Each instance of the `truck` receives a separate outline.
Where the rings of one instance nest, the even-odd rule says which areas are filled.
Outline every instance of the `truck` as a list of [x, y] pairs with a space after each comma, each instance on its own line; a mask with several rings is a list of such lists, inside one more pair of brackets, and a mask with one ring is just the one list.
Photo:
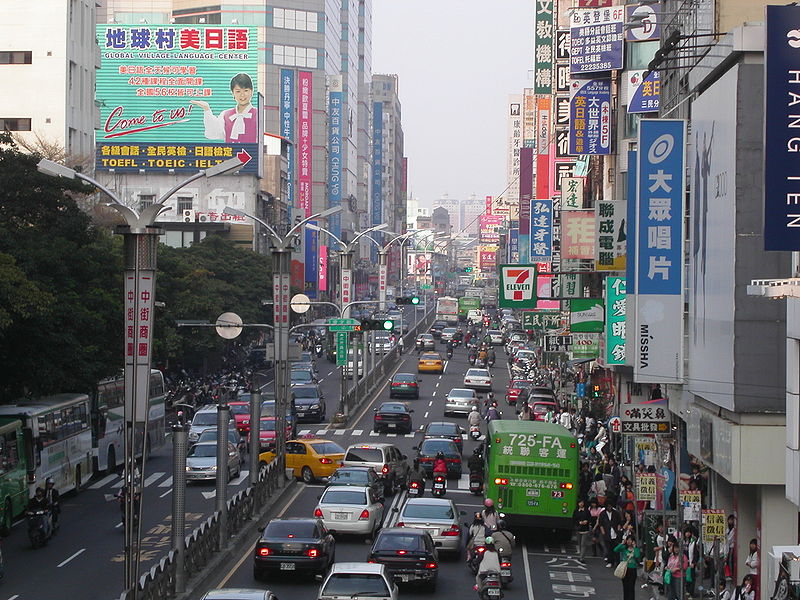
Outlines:
[[458, 317], [459, 321], [466, 321], [470, 310], [477, 310], [481, 308], [481, 298], [472, 296], [464, 296], [458, 299]]
[[437, 299], [436, 310], [436, 320], [443, 320], [450, 325], [454, 325], [458, 323], [459, 311], [459, 306], [458, 301], [455, 297], [442, 296]]

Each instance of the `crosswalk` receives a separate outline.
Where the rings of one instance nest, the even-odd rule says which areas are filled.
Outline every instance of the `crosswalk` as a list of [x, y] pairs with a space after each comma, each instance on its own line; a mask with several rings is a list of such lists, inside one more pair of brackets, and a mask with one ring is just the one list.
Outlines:
[[[143, 482], [143, 487], [171, 488], [173, 484], [173, 475], [168, 475], [164, 472], [154, 472], [147, 476]], [[106, 488], [115, 489], [120, 489], [124, 484], [122, 476], [118, 474], [110, 474], [92, 483], [88, 487], [89, 490], [97, 490]], [[239, 476], [231, 480], [228, 485], [234, 487], [240, 485], [244, 482], [248, 481], [249, 470], [241, 470]], [[213, 494], [205, 497], [213, 497]]]

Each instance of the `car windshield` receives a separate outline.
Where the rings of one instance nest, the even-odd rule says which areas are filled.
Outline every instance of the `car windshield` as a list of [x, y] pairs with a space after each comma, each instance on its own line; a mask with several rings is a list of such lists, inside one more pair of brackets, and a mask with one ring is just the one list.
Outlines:
[[326, 490], [320, 501], [323, 504], [336, 504], [359, 505], [366, 505], [366, 493], [362, 490], [353, 490], [338, 488], [331, 488]]
[[305, 371], [291, 371], [291, 381], [311, 381], [312, 379], [311, 374]]
[[475, 395], [472, 390], [464, 389], [452, 389], [448, 395], [448, 396], [452, 397], [465, 398], [473, 398]]
[[426, 434], [432, 436], [436, 436], [445, 435], [443, 436], [455, 435], [457, 434], [456, 427], [454, 424], [432, 424], [427, 427]]
[[455, 516], [451, 505], [445, 504], [438, 504], [408, 503], [404, 508], [400, 517], [407, 518], [433, 519], [440, 520], [453, 520]]
[[483, 369], [469, 369], [466, 374], [466, 376], [471, 377], [489, 377], [488, 371]]
[[409, 374], [396, 374], [394, 377], [394, 382], [401, 383], [416, 382], [416, 376]]
[[[217, 428], [205, 430], [201, 433], [197, 441], [198, 443], [203, 442], [209, 441], [216, 442], [217, 436]], [[238, 441], [239, 437], [238, 433], [235, 429], [233, 430], [228, 430], [228, 440], [234, 443]]]
[[549, 410], [553, 409], [555, 405], [549, 404], [544, 404], [538, 403], [533, 405], [533, 411], [536, 413], [545, 413]]
[[274, 431], [276, 422], [274, 419], [262, 419], [260, 423], [260, 431]]
[[229, 406], [232, 414], [242, 415], [245, 414], [249, 414], [250, 411], [248, 406], [245, 404], [234, 404], [230, 403]]
[[519, 350], [517, 353], [517, 357], [522, 358], [531, 358], [535, 356], [535, 352], [530, 350]]
[[346, 485], [367, 486], [369, 481], [368, 471], [359, 469], [338, 469], [330, 478], [329, 485]]
[[419, 337], [420, 339], [425, 340], [429, 340], [433, 339], [433, 335], [431, 334], [421, 334]]
[[316, 538], [315, 523], [310, 521], [300, 520], [279, 520], [275, 521], [271, 521], [266, 527], [263, 533], [263, 537], [294, 538]]
[[415, 551], [424, 551], [425, 549], [422, 535], [412, 535], [392, 532], [380, 534], [374, 548], [377, 551], [394, 551], [398, 550]]
[[438, 353], [425, 353], [427, 354], [422, 354], [420, 358], [422, 360], [441, 360], [441, 358]]
[[352, 573], [338, 573], [330, 576], [322, 591], [322, 596], [342, 596], [347, 597], [370, 596], [391, 596], [384, 579], [380, 574]]
[[352, 448], [347, 451], [345, 461], [358, 462], [383, 463], [383, 456], [381, 450], [374, 448]]
[[292, 392], [296, 398], [315, 398], [319, 397], [319, 393], [317, 389], [310, 387], [294, 387]]
[[212, 443], [202, 444], [196, 444], [192, 446], [187, 455], [187, 457], [203, 457], [201, 458], [216, 457], [216, 451], [217, 445]]
[[451, 334], [456, 332], [458, 330], [455, 328], [445, 328], [442, 330], [442, 334], [443, 333]]
[[429, 440], [424, 441], [420, 447], [419, 452], [420, 456], [435, 456], [439, 451], [443, 452], [446, 456], [451, 456], [451, 457], [459, 455], [459, 453], [453, 442], [449, 440]]
[[267, 402], [263, 402], [261, 406], [261, 414], [264, 416], [275, 416], [275, 401], [269, 401]]
[[487, 333], [488, 335], [493, 336], [500, 336], [503, 334], [498, 330], [488, 330]]
[[217, 419], [216, 411], [212, 412], [204, 412], [196, 414], [192, 422], [193, 425], [197, 426], [216, 425]]
[[378, 412], [406, 412], [406, 408], [403, 404], [389, 403], [384, 403], [379, 408]]
[[344, 449], [336, 443], [332, 442], [320, 442], [311, 444], [311, 445], [316, 453], [321, 455], [338, 454], [344, 454]]

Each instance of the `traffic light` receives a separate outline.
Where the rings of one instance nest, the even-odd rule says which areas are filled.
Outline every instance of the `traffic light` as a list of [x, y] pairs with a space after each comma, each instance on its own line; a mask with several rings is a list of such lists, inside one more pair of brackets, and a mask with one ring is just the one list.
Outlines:
[[473, 267], [469, 266], [470, 267], [465, 267], [464, 270], [465, 273], [471, 273], [473, 271]]
[[389, 319], [362, 319], [360, 331], [372, 331], [376, 330], [381, 331], [392, 331], [394, 328], [394, 322]]
[[594, 386], [593, 384], [593, 389], [592, 394], [594, 398], [599, 398], [601, 395], [601, 390], [600, 385], [595, 384]]
[[395, 299], [395, 304], [399, 306], [400, 305], [418, 305], [420, 302], [420, 298], [417, 296], [410, 296], [406, 297], [399, 297]]

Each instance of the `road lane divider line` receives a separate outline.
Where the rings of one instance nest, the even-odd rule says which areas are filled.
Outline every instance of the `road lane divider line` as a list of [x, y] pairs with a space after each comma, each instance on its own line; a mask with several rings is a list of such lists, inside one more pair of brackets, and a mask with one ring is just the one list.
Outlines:
[[528, 600], [535, 600], [532, 583], [532, 576], [530, 570], [527, 547], [525, 542], [522, 543], [523, 562], [525, 571]]
[[170, 494], [173, 490], [172, 489], [168, 489], [168, 490], [159, 496], [159, 498], [163, 498]]
[[450, 361], [445, 361], [443, 369], [443, 373], [446, 372], [448, 366]]
[[[394, 370], [391, 375], [374, 395], [373, 400], [378, 398], [381, 395], [388, 385], [390, 381], [403, 365], [402, 361]], [[354, 426], [359, 423], [366, 413], [371, 406], [373, 402], [364, 402], [365, 405], [361, 412], [352, 424]]]
[[8, 600], [17, 600], [15, 599], [19, 598], [19, 594], [16, 594], [8, 598]]
[[424, 415], [424, 418], [427, 419], [429, 414], [430, 413], [426, 411]]
[[[221, 588], [227, 583], [236, 571], [240, 568], [242, 564], [247, 558], [251, 557], [256, 545], [260, 539], [260, 535], [248, 548], [225, 576], [214, 589]], [[296, 499], [305, 488], [299, 485], [298, 488], [294, 493], [290, 499], [274, 518], [279, 518], [283, 516], [290, 506], [292, 506]]]
[[57, 568], [61, 568], [80, 555], [84, 552], [85, 552], [86, 548], [82, 548], [71, 556], [57, 565]]
[[428, 407], [429, 405], [429, 407], [432, 406], [433, 402], [434, 401], [429, 401]]
[[435, 389], [430, 396], [435, 397], [436, 393]]

